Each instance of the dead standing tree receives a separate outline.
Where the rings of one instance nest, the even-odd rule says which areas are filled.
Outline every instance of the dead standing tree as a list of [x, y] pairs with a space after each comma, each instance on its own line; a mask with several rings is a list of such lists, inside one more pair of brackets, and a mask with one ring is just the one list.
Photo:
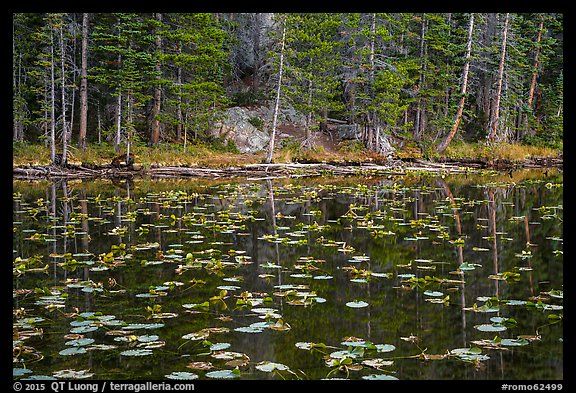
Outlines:
[[465, 102], [470, 64], [470, 60], [472, 43], [472, 35], [474, 24], [474, 14], [470, 13], [470, 18], [468, 34], [467, 47], [465, 61], [462, 78], [461, 96], [458, 110], [455, 119], [454, 125], [451, 131], [437, 147], [437, 152], [441, 153], [445, 151], [448, 146], [455, 135], [457, 131], [462, 118]]

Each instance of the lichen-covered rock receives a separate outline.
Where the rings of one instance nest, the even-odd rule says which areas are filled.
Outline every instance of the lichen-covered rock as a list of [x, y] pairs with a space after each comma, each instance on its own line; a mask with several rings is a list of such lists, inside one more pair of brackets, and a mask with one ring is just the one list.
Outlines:
[[[213, 127], [211, 133], [214, 137], [219, 137], [226, 141], [230, 140], [234, 142], [236, 146], [241, 153], [255, 153], [267, 149], [269, 143], [273, 120], [273, 109], [265, 106], [251, 108], [241, 107], [233, 107], [226, 110], [222, 117]], [[304, 118], [292, 109], [288, 108], [283, 110], [278, 114], [277, 125], [278, 128], [285, 124], [303, 124]]]

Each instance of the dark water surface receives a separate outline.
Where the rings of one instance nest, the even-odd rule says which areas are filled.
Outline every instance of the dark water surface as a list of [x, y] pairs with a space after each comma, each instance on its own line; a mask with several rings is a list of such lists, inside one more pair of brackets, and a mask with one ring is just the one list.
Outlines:
[[13, 182], [13, 373], [16, 378], [171, 379], [320, 379], [324, 378], [430, 380], [563, 380], [563, 178], [561, 172], [522, 171], [512, 174], [422, 176], [262, 180], [174, 180]]

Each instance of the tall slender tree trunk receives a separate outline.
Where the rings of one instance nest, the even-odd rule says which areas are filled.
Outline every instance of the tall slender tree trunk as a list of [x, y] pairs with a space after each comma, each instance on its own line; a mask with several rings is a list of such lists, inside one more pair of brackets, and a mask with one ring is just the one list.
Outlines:
[[281, 46], [278, 86], [277, 86], [275, 107], [273, 115], [273, 121], [271, 134], [269, 143], [267, 156], [265, 162], [268, 164], [272, 162], [273, 153], [275, 141], [276, 129], [280, 98], [282, 84], [283, 66], [284, 54], [286, 31], [286, 26], [284, 20], [282, 33]]
[[495, 103], [494, 116], [491, 129], [488, 138], [488, 142], [492, 143], [495, 141], [498, 127], [499, 125], [499, 120], [500, 104], [502, 89], [502, 84], [504, 71], [506, 48], [507, 34], [509, 15], [509, 13], [506, 13], [504, 24], [502, 42], [501, 57], [500, 61], [498, 79], [497, 90], [495, 99]]
[[117, 154], [119, 152], [121, 136], [122, 113], [122, 93], [120, 87], [118, 90], [117, 104], [116, 123], [116, 134], [114, 140], [114, 149]]
[[[427, 22], [426, 18], [426, 14], [422, 14], [422, 21], [420, 45], [420, 49], [421, 71], [420, 75], [419, 80], [418, 90], [424, 88], [425, 79], [426, 67], [427, 69], [425, 54], [425, 37]], [[423, 120], [425, 100], [420, 96], [417, 101], [417, 107], [415, 116], [414, 127], [413, 135], [416, 142], [420, 141], [423, 129]]]
[[470, 60], [472, 41], [472, 35], [474, 23], [474, 14], [471, 12], [470, 17], [468, 35], [467, 43], [467, 47], [465, 61], [462, 78], [461, 95], [459, 106], [453, 127], [449, 134], [445, 138], [437, 147], [437, 151], [440, 153], [446, 150], [447, 147], [455, 135], [458, 129], [463, 113], [467, 89], [468, 76], [470, 64]]
[[[370, 100], [373, 101], [374, 99], [375, 65], [374, 63], [375, 53], [375, 44], [376, 22], [376, 14], [372, 12], [372, 16], [370, 30], [370, 42], [369, 65], [369, 82]], [[366, 145], [369, 150], [374, 150], [374, 128], [376, 120], [376, 114], [374, 110], [370, 110], [368, 114], [367, 135]]]
[[64, 43], [63, 28], [61, 24], [60, 29], [60, 39], [61, 61], [61, 89], [62, 131], [62, 157], [61, 164], [64, 165], [67, 163], [67, 155], [68, 133], [67, 113], [66, 108], [66, 95], [65, 60], [65, 47]]
[[13, 125], [13, 140], [18, 141], [23, 141], [24, 127], [22, 120], [24, 117], [24, 111], [23, 98], [21, 93], [22, 79], [21, 80], [22, 72], [22, 53], [16, 49], [16, 39], [14, 36], [14, 22], [13, 24], [12, 30], [13, 36], [13, 90], [14, 98], [17, 98], [18, 105], [14, 105], [13, 112], [14, 116]]
[[129, 165], [130, 161], [131, 140], [133, 129], [133, 100], [132, 95], [130, 89], [127, 93], [127, 112], [126, 110], [127, 116], [126, 122], [127, 126], [126, 151], [126, 164]]
[[[178, 96], [178, 103], [177, 112], [178, 122], [176, 126], [176, 137], [179, 142], [182, 137], [182, 131], [184, 120], [182, 110], [182, 67], [179, 66], [177, 70], [177, 82], [179, 91]], [[186, 139], [184, 139], [184, 149], [186, 146]], [[178, 51], [181, 53], [181, 50]]]
[[[540, 44], [543, 32], [544, 26], [544, 20], [542, 16], [541, 16], [538, 33], [536, 45], [536, 51], [534, 61], [534, 70], [532, 75], [532, 79], [529, 92], [528, 102], [527, 104], [529, 109], [532, 110], [533, 106], [533, 102], [537, 81], [538, 72], [539, 64]], [[528, 116], [525, 114], [523, 122], [526, 128], [528, 125]], [[532, 131], [528, 130], [527, 131], [532, 133]]]
[[88, 99], [87, 71], [88, 65], [88, 45], [89, 13], [83, 13], [82, 34], [81, 57], [81, 73], [80, 96], [80, 113], [79, 134], [78, 147], [85, 150], [87, 146], [86, 144], [87, 130]]
[[312, 88], [313, 84], [311, 79], [309, 79], [308, 82], [308, 91], [307, 104], [309, 109], [308, 110], [306, 119], [305, 130], [305, 138], [304, 145], [308, 147], [312, 146], [311, 145], [311, 130], [312, 112], [311, 108], [312, 100]]
[[[150, 141], [152, 145], [156, 145], [159, 143], [160, 131], [160, 118], [159, 118], [161, 107], [161, 98], [162, 92], [160, 84], [161, 74], [162, 69], [160, 59], [158, 59], [156, 63], [157, 83], [154, 90], [154, 99], [153, 122], [151, 141]], [[160, 55], [162, 51], [162, 39], [160, 35], [161, 34], [157, 34], [155, 43], [157, 52]], [[157, 13], [156, 16], [157, 21], [160, 23], [162, 22], [162, 13]]]
[[51, 60], [50, 65], [51, 69], [50, 73], [51, 83], [51, 88], [50, 93], [51, 97], [50, 120], [50, 136], [51, 158], [52, 165], [56, 165], [56, 144], [55, 125], [56, 127], [55, 108], [56, 103], [55, 100], [55, 81], [54, 58], [54, 34], [52, 26], [50, 29], [50, 34], [51, 44], [50, 48]]

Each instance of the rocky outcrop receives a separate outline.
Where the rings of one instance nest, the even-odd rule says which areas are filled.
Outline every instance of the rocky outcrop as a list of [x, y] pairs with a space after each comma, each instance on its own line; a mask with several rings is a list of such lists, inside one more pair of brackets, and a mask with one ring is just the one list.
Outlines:
[[[226, 141], [230, 140], [234, 142], [238, 149], [242, 153], [255, 153], [266, 149], [269, 143], [273, 119], [273, 109], [267, 106], [249, 107], [234, 107], [227, 109], [220, 120], [213, 126], [211, 134], [216, 137], [219, 137]], [[277, 121], [277, 128], [285, 124], [296, 125], [304, 125], [304, 118], [291, 108], [280, 111]]]

